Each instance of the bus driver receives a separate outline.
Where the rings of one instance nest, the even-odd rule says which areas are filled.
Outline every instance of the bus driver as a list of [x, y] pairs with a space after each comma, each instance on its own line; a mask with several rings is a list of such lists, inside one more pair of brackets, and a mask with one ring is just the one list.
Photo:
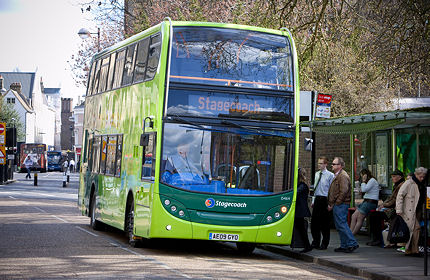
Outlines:
[[168, 157], [162, 178], [162, 181], [173, 184], [182, 183], [193, 183], [191, 182], [200, 183], [205, 183], [200, 175], [202, 172], [198, 170], [194, 164], [188, 157], [190, 148], [190, 144], [182, 144], [176, 148], [177, 154]]

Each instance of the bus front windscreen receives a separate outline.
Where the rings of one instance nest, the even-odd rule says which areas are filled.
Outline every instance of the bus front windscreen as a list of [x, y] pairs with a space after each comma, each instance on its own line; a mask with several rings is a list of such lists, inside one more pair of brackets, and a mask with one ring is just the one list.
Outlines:
[[249, 88], [259, 88], [292, 91], [293, 79], [293, 68], [291, 47], [287, 37], [283, 36], [247, 30], [206, 27], [174, 27], [171, 62], [171, 81], [242, 87]]
[[185, 124], [166, 123], [164, 131], [163, 152], [161, 170], [161, 182], [168, 185], [191, 191], [238, 195], [268, 195], [292, 189], [292, 180], [291, 169], [293, 157], [293, 133], [270, 131], [262, 132], [244, 128], [215, 126], [197, 126]]
[[48, 164], [52, 164], [52, 165], [56, 164], [60, 164], [61, 158], [61, 153], [49, 153], [48, 151]]

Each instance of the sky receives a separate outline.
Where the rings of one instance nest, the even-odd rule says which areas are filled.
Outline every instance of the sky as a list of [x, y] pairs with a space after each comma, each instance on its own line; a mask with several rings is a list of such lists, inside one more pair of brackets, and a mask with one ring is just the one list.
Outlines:
[[85, 95], [85, 88], [76, 86], [68, 62], [73, 54], [77, 53], [82, 40], [77, 34], [80, 28], [85, 28], [91, 31], [94, 26], [81, 11], [80, 0], [0, 0], [0, 72], [11, 72], [18, 68], [22, 72], [36, 72], [42, 77], [45, 87], [61, 87], [62, 97], [71, 97], [77, 102], [78, 96]]

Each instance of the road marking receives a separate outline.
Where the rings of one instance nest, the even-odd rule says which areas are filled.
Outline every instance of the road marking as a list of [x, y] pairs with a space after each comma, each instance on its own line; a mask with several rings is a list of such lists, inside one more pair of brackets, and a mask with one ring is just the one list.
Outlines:
[[12, 197], [14, 196], [9, 196], [9, 198], [16, 200], [18, 198]]
[[65, 223], [69, 223], [69, 222], [57, 216], [53, 215], [50, 215], [53, 217]]
[[184, 278], [191, 279], [192, 277], [177, 270], [153, 258], [148, 257], [132, 250], [121, 245], [121, 244], [114, 242], [111, 240], [110, 244], [123, 250], [130, 253], [135, 255], [145, 260], [151, 261], [159, 266], [171, 271], [174, 273], [179, 275]]
[[46, 213], [48, 212], [38, 207], [34, 206], [33, 207], [41, 212]]
[[97, 237], [100, 236], [83, 228], [78, 226], [75, 227], [78, 228], [78, 229], [87, 233], [93, 236]]

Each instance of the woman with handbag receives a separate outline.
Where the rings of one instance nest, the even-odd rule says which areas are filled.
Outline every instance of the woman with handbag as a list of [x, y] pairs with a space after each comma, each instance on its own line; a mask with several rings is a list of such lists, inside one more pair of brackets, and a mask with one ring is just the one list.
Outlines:
[[419, 226], [418, 216], [421, 210], [422, 205], [419, 204], [420, 198], [420, 190], [422, 187], [424, 179], [427, 173], [427, 169], [423, 167], [419, 167], [415, 169], [414, 174], [411, 179], [407, 180], [400, 188], [396, 200], [396, 213], [403, 218], [409, 229], [410, 235], [409, 241], [406, 243], [405, 250], [405, 254], [410, 256], [414, 256], [419, 255], [418, 240], [419, 242], [420, 224]]
[[[402, 185], [405, 182], [404, 173], [397, 169], [391, 173], [391, 179], [393, 183], [393, 191], [391, 195], [377, 208], [377, 211], [369, 213], [370, 232], [372, 240], [365, 245], [374, 246], [381, 246], [381, 238], [382, 230], [381, 226], [384, 220], [389, 222], [390, 226], [394, 217], [396, 213], [395, 209], [396, 203], [396, 198], [399, 190]], [[396, 244], [391, 244], [386, 247], [392, 247]]]

